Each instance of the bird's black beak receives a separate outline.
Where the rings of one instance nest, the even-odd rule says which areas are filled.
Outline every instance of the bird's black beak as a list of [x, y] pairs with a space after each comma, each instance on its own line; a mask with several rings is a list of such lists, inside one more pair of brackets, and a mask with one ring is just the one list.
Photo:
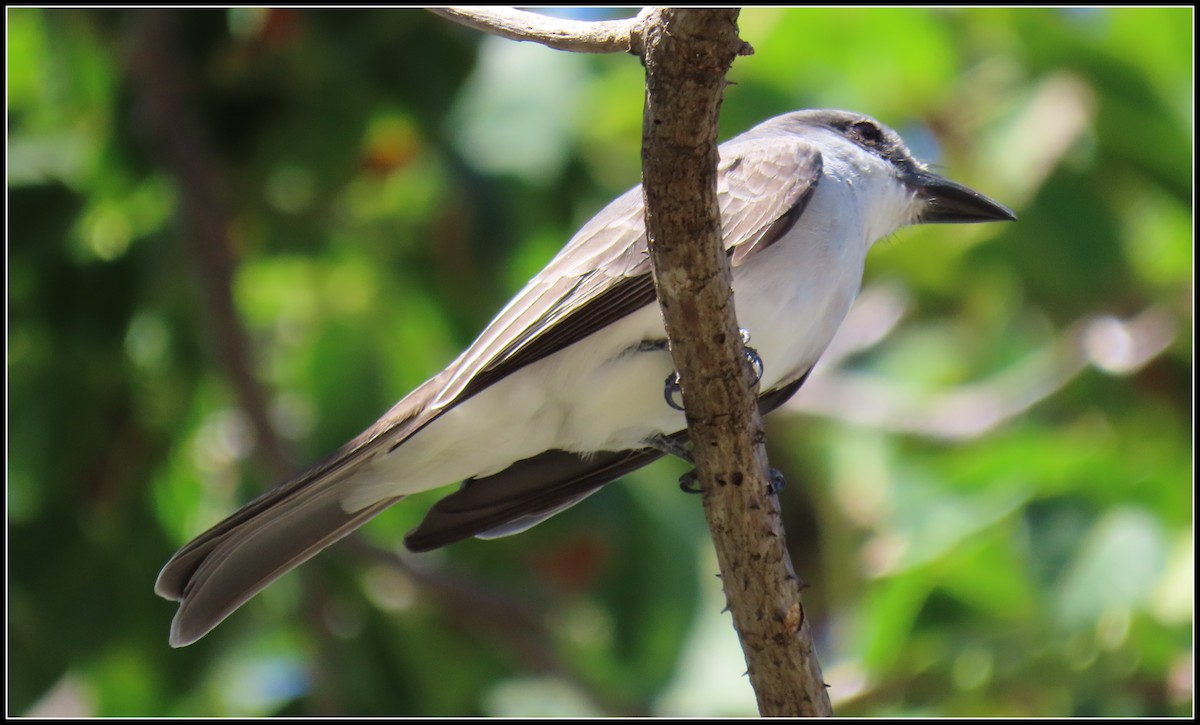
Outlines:
[[916, 223], [970, 223], [1000, 221], [1014, 221], [1018, 218], [1010, 209], [974, 190], [926, 170], [914, 172], [908, 183], [925, 205]]

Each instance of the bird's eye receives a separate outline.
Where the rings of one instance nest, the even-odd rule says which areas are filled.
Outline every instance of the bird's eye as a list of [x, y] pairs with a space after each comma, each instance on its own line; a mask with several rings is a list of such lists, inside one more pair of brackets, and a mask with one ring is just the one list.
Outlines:
[[878, 147], [884, 145], [884, 136], [882, 130], [876, 125], [868, 121], [860, 121], [853, 124], [848, 128], [848, 132], [851, 137], [870, 147]]

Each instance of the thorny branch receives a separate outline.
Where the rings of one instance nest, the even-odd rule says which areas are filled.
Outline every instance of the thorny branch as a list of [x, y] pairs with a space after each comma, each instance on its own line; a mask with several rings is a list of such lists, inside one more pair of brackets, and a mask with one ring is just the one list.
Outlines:
[[[619, 41], [606, 40], [597, 52], [643, 48], [642, 59], [647, 69], [646, 107], [643, 125], [643, 184], [652, 267], [674, 361], [679, 374], [696, 465], [730, 610], [746, 657], [748, 672], [762, 715], [830, 715], [831, 710], [799, 594], [800, 584], [792, 569], [776, 498], [772, 495], [754, 384], [746, 367], [732, 299], [732, 276], [721, 238], [721, 221], [716, 198], [717, 120], [728, 69], [735, 57], [753, 52], [737, 35], [737, 9], [703, 10], [651, 8], [621, 26]], [[568, 43], [563, 38], [580, 29], [580, 39], [593, 36], [586, 24], [520, 17], [540, 32], [516, 31], [508, 10], [495, 15], [506, 20], [493, 23], [481, 13], [474, 14], [472, 26], [501, 36], [575, 50], [585, 49], [588, 42]], [[460, 12], [441, 13], [460, 20]]]
[[716, 191], [717, 121], [729, 66], [746, 47], [737, 34], [738, 10], [654, 10], [646, 31], [647, 98], [643, 126], [643, 180], [650, 251], [659, 300], [683, 394], [689, 434], [728, 605], [747, 663], [747, 670], [762, 716], [829, 716], [832, 712], [800, 596], [800, 583], [793, 570], [768, 464], [752, 372], [747, 367], [734, 307], [731, 270], [724, 248]]

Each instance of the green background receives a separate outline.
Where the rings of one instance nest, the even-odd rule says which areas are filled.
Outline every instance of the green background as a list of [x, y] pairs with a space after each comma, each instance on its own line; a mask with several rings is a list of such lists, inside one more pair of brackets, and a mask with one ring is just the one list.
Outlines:
[[[638, 180], [643, 75], [635, 57], [577, 55], [486, 37], [421, 11], [176, 10], [158, 18], [141, 11], [8, 9], [8, 686], [10, 715], [197, 716], [337, 713], [363, 715], [743, 715], [755, 712], [698, 501], [676, 491], [681, 464], [659, 462], [523, 535], [411, 556], [398, 544], [434, 498], [405, 503], [268, 589], [195, 646], [172, 651], [165, 641], [174, 606], [151, 593], [156, 572], [177, 547], [277, 479], [228, 377], [238, 367], [260, 382], [288, 461], [297, 468], [325, 456], [454, 357], [593, 212]], [[868, 113], [898, 129], [921, 159], [1015, 209], [1020, 223], [904, 229], [873, 249], [861, 305], [804, 393], [768, 421], [771, 462], [788, 476], [781, 506], [836, 713], [849, 716], [1179, 716], [1192, 712], [1192, 325], [1193, 11], [1189, 9], [744, 10], [740, 30], [757, 54], [736, 60], [722, 112], [722, 139], [796, 107], [843, 107]], [[230, 362], [210, 309], [223, 277], [249, 345], [248, 360]], [[204, 275], [196, 249], [198, 226], [214, 227], [234, 261], [227, 275]], [[172, 164], [162, 141], [194, 151], [196, 165]]]

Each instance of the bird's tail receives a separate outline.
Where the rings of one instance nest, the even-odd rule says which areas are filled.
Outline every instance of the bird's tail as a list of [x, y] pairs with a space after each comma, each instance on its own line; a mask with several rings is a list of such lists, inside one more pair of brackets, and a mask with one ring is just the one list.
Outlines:
[[173, 647], [181, 647], [195, 642], [268, 584], [359, 527], [402, 497], [388, 498], [359, 511], [347, 512], [342, 508], [339, 486], [319, 485], [281, 486], [265, 493], [181, 549], [165, 566], [157, 579], [155, 590], [162, 597], [180, 601], [180, 606], [172, 623], [169, 642]]

